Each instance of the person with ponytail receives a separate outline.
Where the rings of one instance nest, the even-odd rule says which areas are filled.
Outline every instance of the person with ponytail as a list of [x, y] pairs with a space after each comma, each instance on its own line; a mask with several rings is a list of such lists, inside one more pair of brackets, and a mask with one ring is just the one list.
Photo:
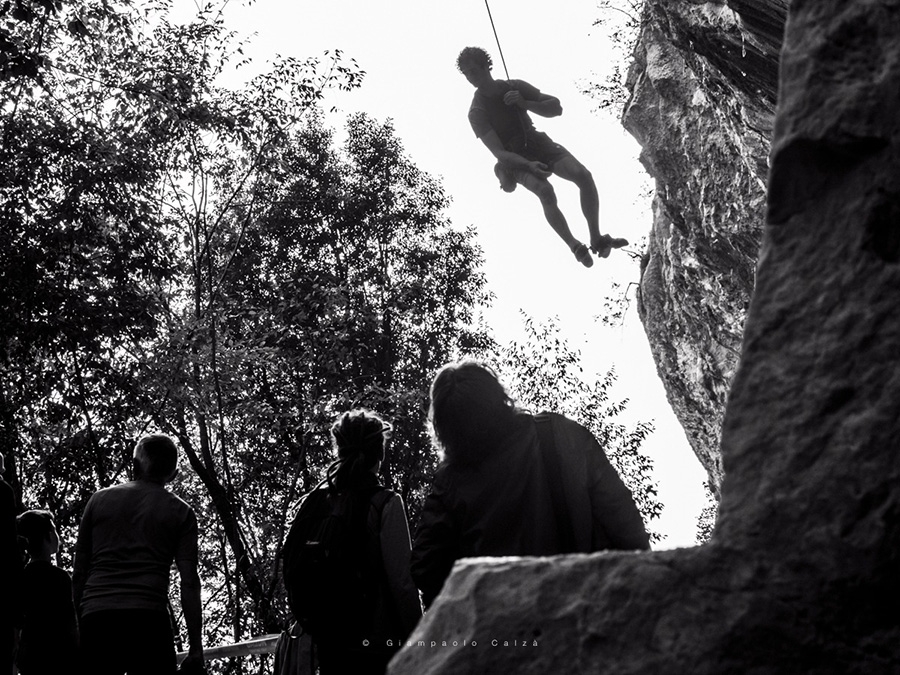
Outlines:
[[[314, 637], [321, 675], [337, 673], [384, 674], [388, 662], [422, 617], [421, 601], [410, 573], [411, 540], [402, 497], [381, 485], [378, 476], [392, 427], [372, 411], [356, 408], [340, 415], [329, 430], [335, 455], [320, 486], [305, 495], [284, 546], [284, 576], [289, 602], [296, 619]], [[309, 545], [328, 550], [324, 558], [317, 560]]]
[[21, 550], [28, 560], [22, 576], [21, 613], [20, 621], [21, 633], [16, 662], [21, 675], [50, 675], [78, 672], [78, 632], [71, 577], [67, 572], [55, 566], [51, 560], [59, 549], [59, 538], [51, 512], [43, 510], [29, 510], [17, 516], [17, 528]]

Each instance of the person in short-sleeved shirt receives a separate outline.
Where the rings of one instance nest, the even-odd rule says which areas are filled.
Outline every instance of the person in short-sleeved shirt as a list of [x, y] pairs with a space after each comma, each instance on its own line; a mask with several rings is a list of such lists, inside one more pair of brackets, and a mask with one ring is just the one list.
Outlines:
[[202, 665], [202, 651], [199, 577], [197, 573], [198, 553], [198, 528], [195, 514], [188, 504], [167, 490], [165, 485], [177, 475], [177, 450], [172, 439], [162, 435], [150, 435], [140, 440], [135, 451], [135, 480], [98, 491], [89, 499], [80, 525], [76, 549], [74, 583], [76, 600], [81, 618], [82, 645], [86, 667], [98, 674], [174, 673], [176, 668], [174, 644], [167, 608], [170, 570], [174, 562], [180, 574], [182, 603], [191, 646], [188, 664]]
[[144, 480], [136, 480], [99, 491], [92, 496], [85, 509], [80, 529], [79, 550], [90, 551], [90, 571], [84, 582], [81, 598], [81, 614], [86, 615], [96, 611], [120, 609], [143, 609], [166, 611], [170, 573], [173, 562], [180, 560], [198, 563], [197, 520], [191, 507], [160, 484]]
[[[495, 172], [504, 191], [512, 192], [519, 183], [540, 198], [546, 220], [584, 266], [593, 266], [592, 251], [601, 258], [607, 257], [612, 249], [627, 245], [627, 240], [600, 233], [599, 225], [599, 195], [591, 173], [565, 148], [535, 129], [529, 113], [550, 117], [562, 115], [562, 108], [558, 99], [521, 80], [495, 80], [491, 74], [492, 60], [485, 50], [475, 47], [468, 47], [459, 52], [457, 68], [476, 89], [468, 115], [474, 133], [496, 158]], [[582, 209], [590, 234], [590, 249], [573, 235], [558, 205], [554, 189], [547, 179], [552, 174], [577, 184], [580, 192]]]

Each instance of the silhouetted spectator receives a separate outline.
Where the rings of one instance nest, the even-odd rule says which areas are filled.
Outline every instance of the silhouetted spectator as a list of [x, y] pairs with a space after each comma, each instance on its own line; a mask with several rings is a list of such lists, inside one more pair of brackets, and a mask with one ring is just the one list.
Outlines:
[[166, 435], [154, 434], [139, 439], [134, 452], [134, 480], [98, 491], [88, 502], [79, 528], [74, 575], [75, 598], [81, 619], [82, 652], [86, 671], [94, 675], [163, 675], [176, 673], [176, 659], [172, 629], [167, 608], [169, 577], [173, 560], [180, 574], [181, 599], [191, 649], [182, 668], [203, 667], [201, 587], [198, 571], [198, 532], [196, 516], [190, 506], [164, 487], [177, 476], [177, 449], [173, 440]]
[[77, 672], [78, 646], [78, 632], [71, 577], [67, 572], [55, 566], [51, 560], [59, 548], [59, 538], [51, 512], [43, 510], [31, 510], [18, 515], [17, 522], [19, 540], [28, 558], [22, 577], [20, 635], [16, 663], [22, 675], [54, 675]]
[[13, 671], [15, 647], [15, 621], [17, 613], [19, 583], [22, 567], [22, 562], [17, 542], [16, 525], [16, 504], [13, 488], [1, 477], [5, 470], [4, 455], [0, 454], [0, 585], [0, 649], [0, 675], [10, 675]]
[[608, 549], [649, 549], [649, 540], [641, 517], [629, 491], [588, 429], [562, 416], [548, 413], [537, 418], [517, 408], [491, 368], [472, 361], [445, 366], [437, 375], [431, 387], [430, 417], [436, 444], [445, 454], [425, 503], [413, 549], [412, 572], [427, 607], [438, 594], [456, 559], [480, 556], [536, 556], [572, 552], [590, 552]]
[[389, 661], [423, 614], [418, 593], [410, 575], [410, 537], [402, 497], [380, 485], [377, 477], [392, 427], [368, 410], [356, 410], [343, 414], [330, 429], [337, 458], [327, 470], [327, 486], [307, 493], [285, 543], [285, 581], [292, 612], [314, 638], [321, 674], [383, 674]]

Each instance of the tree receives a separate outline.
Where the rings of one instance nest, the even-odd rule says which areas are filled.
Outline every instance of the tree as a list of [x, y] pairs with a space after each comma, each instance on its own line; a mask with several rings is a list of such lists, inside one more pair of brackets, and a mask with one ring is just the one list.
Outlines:
[[644, 0], [599, 0], [597, 7], [601, 14], [593, 25], [600, 28], [609, 47], [612, 57], [606, 61], [606, 71], [594, 75], [598, 79], [584, 85], [582, 91], [595, 100], [597, 110], [611, 112], [617, 116], [621, 115], [629, 96], [628, 90], [626, 86], [627, 70], [623, 71], [629, 61], [637, 42], [643, 19]]

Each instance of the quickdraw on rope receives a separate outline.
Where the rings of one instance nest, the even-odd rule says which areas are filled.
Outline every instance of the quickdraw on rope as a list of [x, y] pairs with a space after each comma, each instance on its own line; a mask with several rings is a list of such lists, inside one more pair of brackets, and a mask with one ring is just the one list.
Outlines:
[[502, 49], [491, 12], [488, 0], [485, 0], [485, 4], [497, 45], [503, 67], [506, 75], [506, 80], [510, 79]]

